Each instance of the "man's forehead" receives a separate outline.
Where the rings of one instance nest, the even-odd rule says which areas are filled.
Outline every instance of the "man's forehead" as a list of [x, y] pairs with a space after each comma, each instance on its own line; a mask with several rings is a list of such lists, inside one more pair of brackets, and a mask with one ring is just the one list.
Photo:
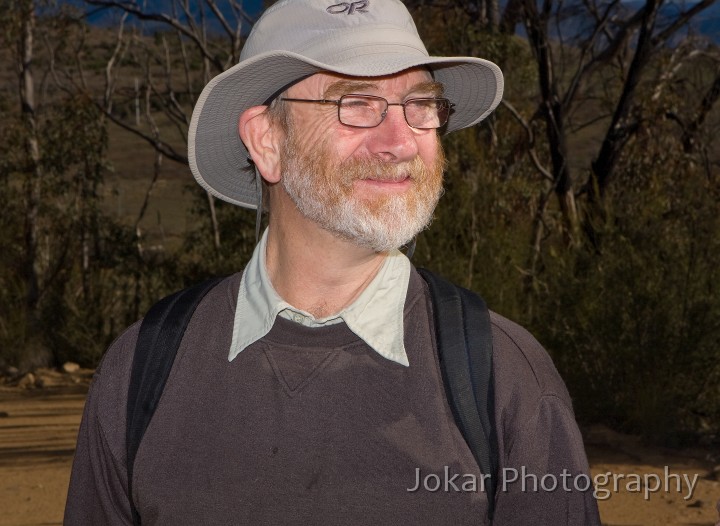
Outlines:
[[433, 95], [441, 95], [443, 90], [442, 84], [433, 81], [432, 75], [426, 68], [414, 68], [396, 74], [372, 77], [363, 77], [349, 76], [328, 72], [320, 72], [305, 79], [291, 88], [294, 93], [299, 90], [315, 92], [311, 96], [333, 97], [353, 92], [380, 92], [388, 89], [405, 93], [420, 91]]

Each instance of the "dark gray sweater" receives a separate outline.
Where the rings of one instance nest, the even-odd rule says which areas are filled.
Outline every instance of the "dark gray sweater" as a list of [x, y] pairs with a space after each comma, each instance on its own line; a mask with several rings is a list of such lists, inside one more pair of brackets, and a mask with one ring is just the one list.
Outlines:
[[[243, 351], [232, 363], [227, 361], [240, 274], [230, 277], [207, 295], [190, 323], [159, 406], [140, 447], [135, 463], [134, 498], [144, 524], [357, 525], [484, 525], [488, 500], [481, 488], [482, 475], [456, 427], [445, 398], [435, 350], [428, 290], [418, 273], [412, 271], [405, 309], [405, 342], [410, 368], [382, 358], [342, 324], [310, 329], [279, 317], [269, 334]], [[590, 492], [576, 491], [573, 478], [561, 478], [564, 472], [576, 477], [589, 471], [567, 392], [548, 355], [524, 329], [493, 313], [494, 374], [501, 476], [496, 501], [495, 525], [599, 525], [596, 504]], [[132, 524], [126, 488], [125, 449], [125, 407], [130, 367], [139, 324], [128, 329], [108, 350], [91, 386], [80, 431], [65, 515], [65, 524]], [[547, 492], [532, 480], [552, 473], [559, 487]]]

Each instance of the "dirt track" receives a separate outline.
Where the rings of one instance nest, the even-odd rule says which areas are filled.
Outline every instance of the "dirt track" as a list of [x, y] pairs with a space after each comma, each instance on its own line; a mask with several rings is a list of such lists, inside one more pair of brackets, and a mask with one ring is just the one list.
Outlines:
[[33, 526], [61, 524], [71, 462], [87, 387], [79, 385], [55, 389], [0, 391], [0, 510], [0, 526]]
[[[14, 389], [0, 388], [0, 512], [0, 526], [45, 526], [61, 524], [71, 462], [86, 389], [84, 384], [47, 389]], [[675, 492], [657, 492], [644, 501], [642, 493], [618, 492], [600, 503], [603, 524], [615, 526], [676, 525], [713, 525], [717, 519], [715, 503], [720, 497], [720, 482], [707, 478], [712, 466], [703, 452], [696, 451], [683, 454], [644, 447], [635, 439], [601, 428], [594, 428], [588, 436], [588, 450], [594, 475], [610, 471], [614, 473], [663, 473], [664, 466], [670, 466], [672, 473], [700, 474], [696, 489], [691, 499], [683, 500], [683, 494]]]

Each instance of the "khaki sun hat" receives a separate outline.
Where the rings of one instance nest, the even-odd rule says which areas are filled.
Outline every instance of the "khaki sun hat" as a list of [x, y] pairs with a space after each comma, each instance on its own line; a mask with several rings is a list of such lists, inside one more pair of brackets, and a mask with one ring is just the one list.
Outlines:
[[498, 66], [486, 60], [472, 57], [430, 57], [404, 4], [398, 0], [364, 0], [339, 3], [335, 0], [282, 0], [268, 9], [256, 23], [242, 51], [238, 64], [212, 79], [203, 90], [195, 107], [189, 130], [189, 163], [193, 174], [201, 186], [218, 198], [243, 207], [257, 208], [258, 184], [245, 147], [238, 135], [239, 116], [249, 107], [266, 104], [288, 86], [315, 73], [327, 71], [345, 75], [367, 77], [389, 75], [417, 66], [427, 66], [436, 81], [444, 85], [445, 95], [455, 106], [444, 131], [450, 132], [476, 124], [490, 114], [500, 102], [503, 90], [503, 76]]

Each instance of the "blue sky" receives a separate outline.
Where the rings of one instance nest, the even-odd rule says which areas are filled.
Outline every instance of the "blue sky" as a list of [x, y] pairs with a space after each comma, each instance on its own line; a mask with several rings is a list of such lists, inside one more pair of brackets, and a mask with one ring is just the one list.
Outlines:
[[[88, 19], [90, 23], [101, 25], [112, 24], [116, 23], [120, 16], [118, 9], [105, 9], [87, 5], [81, 0], [58, 0], [58, 4], [72, 5], [83, 10], [89, 14]], [[137, 0], [139, 1], [127, 3], [135, 3], [143, 6], [146, 12], [166, 13], [168, 14], [172, 13], [173, 0]], [[245, 0], [243, 3], [248, 14], [255, 17], [262, 11], [262, 0]], [[231, 10], [227, 6], [227, 2], [220, 0], [217, 3], [223, 13], [229, 22], [235, 21]]]
[[[700, 32], [710, 37], [716, 41], [720, 40], [720, 2], [716, 2], [703, 11], [695, 20], [693, 26], [700, 30]], [[119, 18], [118, 10], [108, 9], [99, 10], [91, 6], [86, 6], [82, 0], [57, 0], [61, 4], [68, 4], [76, 6], [94, 14], [88, 18], [91, 23], [100, 25], [109, 24], [114, 24]], [[136, 0], [139, 4], [144, 4], [147, 11], [166, 13], [171, 13], [172, 0]], [[670, 0], [665, 3], [663, 11], [668, 14], [688, 8], [697, 2]], [[262, 10], [262, 0], [245, 0], [244, 5], [248, 13], [256, 18]], [[233, 20], [232, 12], [227, 8], [227, 2], [223, 0], [218, 0], [218, 4], [228, 19]], [[641, 0], [627, 0], [622, 3], [635, 8], [645, 2]], [[501, 6], [506, 0], [500, 0]]]

